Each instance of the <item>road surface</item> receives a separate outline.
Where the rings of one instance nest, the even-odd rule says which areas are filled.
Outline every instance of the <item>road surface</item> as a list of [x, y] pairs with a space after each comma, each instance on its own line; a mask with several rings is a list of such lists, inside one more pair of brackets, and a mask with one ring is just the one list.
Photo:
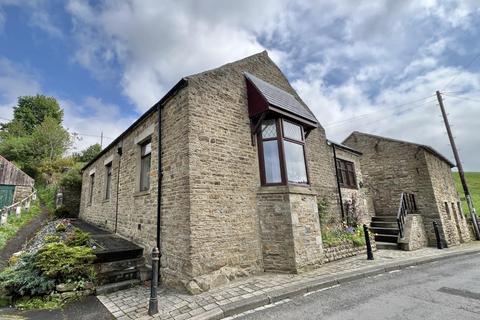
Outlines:
[[272, 307], [236, 317], [242, 320], [292, 319], [296, 320], [307, 319], [337, 320], [363, 320], [426, 319], [446, 319], [450, 320], [467, 319], [480, 319], [480, 254], [475, 254], [470, 256], [450, 259], [409, 268], [347, 283], [321, 291], [301, 296]]

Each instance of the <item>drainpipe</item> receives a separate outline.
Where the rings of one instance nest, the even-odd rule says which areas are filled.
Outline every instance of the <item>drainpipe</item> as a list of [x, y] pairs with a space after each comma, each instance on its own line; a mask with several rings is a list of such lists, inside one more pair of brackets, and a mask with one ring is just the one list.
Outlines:
[[116, 199], [115, 218], [115, 223], [114, 232], [117, 233], [118, 216], [118, 212], [119, 192], [119, 186], [120, 176], [121, 160], [122, 152], [123, 154], [122, 146], [120, 143], [117, 147], [117, 152], [119, 156], [118, 167], [117, 172], [116, 193]]
[[[160, 242], [161, 211], [162, 179], [163, 175], [162, 171], [161, 152], [162, 149], [161, 138], [162, 131], [161, 126], [161, 104], [158, 104], [157, 113], [158, 111], [158, 136], [157, 159], [157, 214], [156, 245], [159, 251], [159, 257], [161, 257]], [[158, 263], [158, 268], [160, 269], [160, 263]]]
[[340, 204], [342, 220], [343, 221], [345, 217], [343, 203], [341, 188], [338, 176], [337, 158], [336, 155], [336, 148], [334, 143], [331, 143], [332, 148], [333, 150], [334, 160], [335, 170], [335, 174], [337, 185], [338, 195], [339, 193]]

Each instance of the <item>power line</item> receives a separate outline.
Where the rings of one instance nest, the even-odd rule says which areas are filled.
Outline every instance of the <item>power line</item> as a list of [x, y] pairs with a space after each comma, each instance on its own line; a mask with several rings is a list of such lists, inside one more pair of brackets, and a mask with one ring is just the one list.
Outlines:
[[442, 91], [448, 87], [461, 73], [463, 70], [468, 68], [480, 57], [480, 53], [478, 53], [467, 65], [456, 73], [447, 83], [444, 87]]
[[[353, 120], [357, 120], [357, 119], [371, 116], [380, 113], [381, 110], [377, 111], [376, 111], [364, 114], [346, 119], [343, 120], [330, 123], [324, 126], [325, 128], [329, 128], [337, 126], [342, 125]], [[432, 95], [427, 97], [415, 100], [410, 102], [388, 107], [388, 111], [403, 111], [401, 110], [395, 110], [395, 108], [399, 108], [403, 106], [409, 106], [413, 104], [415, 107], [418, 106], [432, 102], [436, 101], [434, 100], [426, 101], [419, 104], [414, 102], [418, 102], [434, 97], [434, 95]]]
[[476, 102], [480, 102], [480, 100], [478, 99], [474, 99], [467, 97], [463, 96], [459, 96], [453, 95], [442, 93], [445, 96], [451, 97], [459, 99], [472, 101]]

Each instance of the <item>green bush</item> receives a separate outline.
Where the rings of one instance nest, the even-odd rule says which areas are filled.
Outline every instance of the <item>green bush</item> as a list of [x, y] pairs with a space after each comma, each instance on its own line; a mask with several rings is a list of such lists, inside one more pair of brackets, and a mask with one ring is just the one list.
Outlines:
[[61, 308], [65, 303], [60, 297], [54, 296], [45, 296], [43, 297], [26, 297], [22, 298], [15, 303], [15, 307], [22, 310], [41, 309], [48, 310], [52, 310]]
[[82, 246], [74, 247], [70, 247], [63, 243], [50, 243], [41, 248], [38, 253], [37, 256], [36, 266], [49, 278], [55, 278], [60, 283], [70, 281], [85, 280], [93, 281], [95, 277], [94, 269], [92, 264], [95, 258], [95, 256], [92, 249]]
[[364, 232], [362, 227], [358, 227], [352, 228], [354, 227], [343, 228], [337, 227], [332, 229], [328, 228], [322, 228], [322, 240], [324, 244], [331, 247], [339, 245], [343, 243], [350, 242], [355, 246], [363, 246], [366, 244], [365, 241]]
[[74, 231], [66, 238], [65, 243], [68, 246], [88, 246], [90, 243], [90, 234], [86, 232], [85, 232], [78, 228], [74, 228]]
[[52, 184], [53, 185], [43, 186], [38, 186], [37, 191], [38, 196], [40, 200], [45, 206], [48, 210], [50, 214], [54, 214], [53, 213], [55, 209], [55, 199], [58, 188], [56, 185]]
[[21, 296], [32, 296], [49, 294], [55, 288], [55, 280], [49, 278], [42, 274], [41, 270], [35, 265], [35, 255], [31, 254], [27, 254], [22, 256], [20, 260], [16, 265], [7, 267], [0, 273], [0, 286], [6, 289], [9, 294], [16, 297]]

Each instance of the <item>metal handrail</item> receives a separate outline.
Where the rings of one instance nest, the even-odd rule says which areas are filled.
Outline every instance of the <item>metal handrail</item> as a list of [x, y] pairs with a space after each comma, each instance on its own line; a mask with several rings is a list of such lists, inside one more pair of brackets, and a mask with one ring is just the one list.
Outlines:
[[397, 219], [397, 223], [398, 225], [400, 238], [404, 238], [404, 229], [405, 221], [407, 214], [410, 214], [417, 211], [417, 206], [415, 198], [415, 195], [410, 193], [404, 192], [402, 192], [400, 199], [399, 207], [396, 219]]

